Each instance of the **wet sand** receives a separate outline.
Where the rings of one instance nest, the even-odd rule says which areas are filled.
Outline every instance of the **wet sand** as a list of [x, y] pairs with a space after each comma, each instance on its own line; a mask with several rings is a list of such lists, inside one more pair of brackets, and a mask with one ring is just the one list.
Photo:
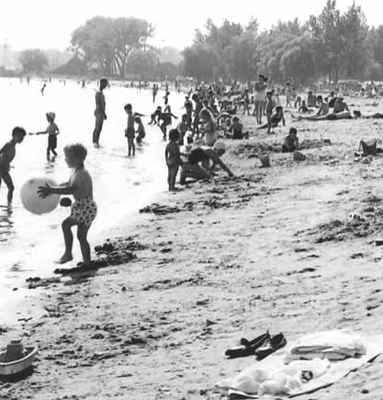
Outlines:
[[[59, 274], [46, 286], [32, 289], [45, 309], [42, 317], [19, 322], [19, 327], [1, 327], [1, 344], [20, 332], [25, 343], [38, 344], [40, 351], [35, 370], [31, 376], [17, 383], [0, 383], [0, 397], [6, 399], [219, 399], [221, 395], [213, 391], [214, 383], [237, 372], [255, 361], [250, 357], [234, 360], [225, 360], [224, 349], [236, 345], [241, 337], [253, 338], [268, 329], [273, 333], [283, 332], [289, 342], [303, 334], [331, 328], [348, 328], [367, 334], [380, 333], [383, 301], [382, 268], [383, 247], [378, 245], [383, 238], [382, 156], [358, 159], [353, 156], [360, 140], [379, 137], [383, 124], [380, 120], [291, 123], [287, 117], [288, 126], [269, 136], [264, 132], [255, 132], [253, 119], [246, 117], [246, 124], [253, 133], [248, 141], [225, 141], [230, 149], [223, 159], [238, 176], [231, 180], [220, 173], [214, 183], [194, 183], [176, 194], [162, 194], [155, 202], [170, 208], [160, 208], [161, 214], [143, 213], [133, 225], [127, 219], [107, 234], [112, 240], [99, 249], [100, 257], [108, 263], [96, 271], [68, 276]], [[377, 399], [383, 396], [383, 357], [378, 357], [373, 363], [350, 375], [331, 387], [300, 398], [307, 399]], [[291, 154], [271, 152], [271, 168], [261, 168], [256, 153], [260, 143], [271, 145], [280, 144], [290, 125], [296, 126], [301, 140], [313, 141], [304, 151], [306, 161], [294, 162]], [[118, 257], [129, 252], [134, 255], [130, 261], [120, 265]], [[363, 101], [351, 100], [361, 104], [361, 111], [373, 111]]]

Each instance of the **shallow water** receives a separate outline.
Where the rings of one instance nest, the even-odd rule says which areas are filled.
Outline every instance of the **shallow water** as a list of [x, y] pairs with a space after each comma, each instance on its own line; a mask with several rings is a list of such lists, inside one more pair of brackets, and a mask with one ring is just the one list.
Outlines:
[[[19, 192], [23, 182], [32, 177], [47, 176], [59, 183], [66, 181], [72, 172], [66, 166], [62, 150], [65, 144], [79, 141], [88, 147], [86, 166], [93, 178], [94, 196], [98, 206], [98, 216], [90, 232], [90, 240], [105, 230], [119, 223], [127, 224], [123, 217], [136, 210], [157, 193], [166, 189], [166, 169], [164, 161], [164, 143], [159, 128], [147, 126], [149, 117], [145, 117], [146, 134], [145, 143], [137, 149], [135, 158], [127, 158], [127, 145], [124, 133], [126, 122], [126, 115], [123, 109], [124, 104], [131, 102], [134, 110], [149, 115], [154, 109], [150, 90], [129, 89], [113, 85], [105, 91], [108, 118], [105, 122], [100, 141], [101, 149], [93, 149], [92, 144], [94, 98], [96, 87], [94, 83], [83, 89], [75, 81], [67, 81], [65, 85], [57, 80], [48, 84], [43, 97], [40, 92], [42, 81], [32, 80], [30, 84], [20, 83], [18, 79], [0, 79], [0, 89], [4, 100], [3, 113], [0, 123], [0, 146], [9, 140], [11, 129], [17, 125], [24, 126], [28, 133], [43, 130], [47, 127], [45, 113], [53, 110], [56, 114], [56, 122], [61, 132], [58, 138], [58, 157], [55, 162], [46, 162], [47, 135], [27, 136], [22, 144], [17, 146], [16, 155], [11, 172], [16, 188], [14, 202], [11, 210], [6, 205], [6, 188], [3, 184], [0, 190], [0, 304], [4, 303], [14, 287], [21, 286], [27, 276], [46, 276], [56, 267], [54, 262], [62, 253], [61, 221], [68, 215], [69, 209], [57, 208], [54, 212], [41, 216], [31, 214], [22, 207], [19, 196]], [[170, 99], [174, 114], [181, 114], [183, 96], [172, 92]], [[74, 256], [79, 261], [80, 255], [76, 241]], [[158, 102], [162, 101], [162, 93], [158, 93]]]

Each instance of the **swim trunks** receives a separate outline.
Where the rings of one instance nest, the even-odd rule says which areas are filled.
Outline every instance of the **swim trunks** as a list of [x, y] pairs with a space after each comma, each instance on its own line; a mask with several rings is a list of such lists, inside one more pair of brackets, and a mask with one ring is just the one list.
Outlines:
[[82, 224], [89, 228], [94, 220], [97, 214], [97, 206], [93, 199], [87, 198], [76, 200], [73, 204], [71, 210], [71, 218], [77, 222], [78, 224]]

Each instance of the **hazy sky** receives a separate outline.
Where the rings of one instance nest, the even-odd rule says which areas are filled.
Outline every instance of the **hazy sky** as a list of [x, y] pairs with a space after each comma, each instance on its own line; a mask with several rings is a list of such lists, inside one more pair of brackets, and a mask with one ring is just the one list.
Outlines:
[[[245, 24], [252, 16], [257, 18], [262, 28], [268, 28], [279, 20], [285, 20], [297, 17], [301, 20], [305, 20], [310, 14], [318, 14], [325, 4], [325, 0], [191, 0], [45, 0], [12, 0], [2, 2], [2, 8], [0, 14], [0, 43], [7, 40], [13, 48], [19, 50], [32, 47], [65, 49], [69, 44], [71, 32], [90, 18], [96, 15], [116, 17], [121, 16], [132, 16], [144, 18], [155, 26], [155, 44], [174, 46], [181, 49], [192, 42], [195, 29], [203, 27], [209, 16], [218, 24], [225, 18]], [[381, 15], [382, 0], [360, 0], [355, 2], [362, 6], [370, 25], [378, 25], [383, 23]], [[353, 0], [338, 0], [338, 5], [342, 10], [351, 4]]]

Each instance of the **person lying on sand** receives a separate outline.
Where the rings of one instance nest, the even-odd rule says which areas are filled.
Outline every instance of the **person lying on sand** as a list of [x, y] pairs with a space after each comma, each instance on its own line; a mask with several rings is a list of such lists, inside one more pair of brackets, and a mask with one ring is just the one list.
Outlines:
[[292, 117], [298, 120], [306, 120], [311, 121], [320, 120], [322, 119], [329, 114], [330, 107], [329, 106], [328, 100], [326, 97], [323, 101], [322, 96], [318, 96], [318, 101], [320, 105], [320, 107], [318, 111], [315, 115], [305, 116], [300, 116], [296, 117], [294, 116]]
[[213, 148], [204, 149], [200, 147], [195, 148], [188, 154], [187, 159], [182, 166], [180, 182], [181, 184], [185, 184], [188, 177], [197, 180], [209, 180], [212, 176], [216, 167], [219, 166], [228, 173], [229, 176], [235, 176], [232, 172], [220, 158], [226, 151], [224, 143], [220, 142], [216, 142]]
[[[285, 120], [282, 106], [277, 106], [275, 109], [274, 113], [270, 116], [270, 120], [271, 128], [276, 128], [279, 124], [281, 121], [284, 127], [285, 125]], [[256, 128], [259, 129], [264, 129], [269, 127], [269, 122], [258, 127]]]
[[293, 127], [291, 128], [290, 129], [289, 134], [286, 136], [282, 146], [282, 152], [284, 153], [289, 152], [293, 152], [299, 149], [299, 140], [297, 136], [297, 129]]

